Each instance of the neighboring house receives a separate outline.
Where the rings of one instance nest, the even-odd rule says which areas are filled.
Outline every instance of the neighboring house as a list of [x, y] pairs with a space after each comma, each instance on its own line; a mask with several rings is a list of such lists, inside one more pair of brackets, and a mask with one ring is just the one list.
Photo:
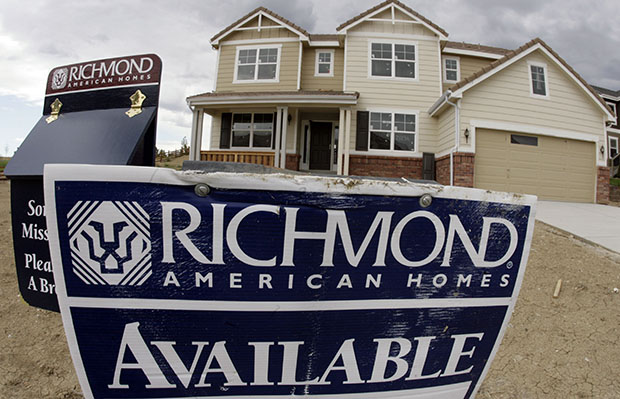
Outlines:
[[[346, 175], [400, 177], [411, 179], [434, 179], [443, 184], [536, 194], [541, 199], [606, 203], [609, 193], [609, 169], [607, 165], [605, 123], [616, 117], [597, 93], [558, 55], [538, 38], [515, 50], [447, 41], [448, 32], [397, 0], [388, 0], [339, 25], [336, 35], [315, 35], [262, 7], [256, 9], [215, 35], [210, 41], [218, 55], [215, 91], [187, 98], [194, 113], [190, 159], [260, 163], [288, 169], [329, 172]], [[208, 151], [201, 151], [204, 112], [212, 116]]]
[[620, 108], [620, 90], [616, 91], [611, 90], [595, 86], [592, 86], [600, 95], [602, 97], [613, 112], [615, 116], [614, 121], [609, 124], [607, 128], [608, 150], [609, 163], [612, 169], [612, 176], [617, 176], [620, 172], [620, 126], [617, 115], [617, 112]]

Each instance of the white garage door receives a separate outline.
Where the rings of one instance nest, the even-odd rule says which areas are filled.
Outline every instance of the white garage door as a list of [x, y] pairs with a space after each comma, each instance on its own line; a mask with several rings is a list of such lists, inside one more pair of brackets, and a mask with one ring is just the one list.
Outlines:
[[491, 190], [533, 194], [544, 200], [583, 202], [595, 202], [596, 164], [595, 143], [574, 140], [501, 131], [478, 129], [476, 133], [476, 148], [474, 178], [474, 187]]

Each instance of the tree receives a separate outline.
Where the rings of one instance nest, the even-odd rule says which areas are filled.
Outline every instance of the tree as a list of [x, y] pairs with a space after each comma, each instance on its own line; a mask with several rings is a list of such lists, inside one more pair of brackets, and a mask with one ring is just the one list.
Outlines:
[[189, 148], [187, 138], [188, 137], [184, 136], [181, 142], [181, 155], [185, 155], [189, 154], [190, 149]]

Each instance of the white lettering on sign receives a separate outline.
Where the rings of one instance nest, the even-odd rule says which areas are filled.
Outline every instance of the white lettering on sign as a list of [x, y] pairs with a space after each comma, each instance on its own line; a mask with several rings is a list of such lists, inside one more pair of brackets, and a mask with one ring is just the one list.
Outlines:
[[[457, 215], [450, 215], [446, 233], [446, 227], [436, 215], [427, 211], [416, 211], [408, 214], [399, 220], [393, 220], [394, 212], [377, 212], [362, 242], [356, 250], [353, 244], [345, 210], [325, 210], [327, 218], [324, 231], [303, 231], [297, 229], [297, 220], [298, 208], [284, 207], [285, 221], [284, 225], [281, 266], [295, 266], [295, 243], [300, 240], [315, 240], [324, 242], [324, 247], [321, 267], [334, 267], [333, 257], [338, 235], [349, 266], [357, 267], [365, 253], [369, 250], [373, 237], [378, 236], [375, 245], [376, 254], [373, 266], [385, 266], [386, 255], [389, 248], [393, 256], [401, 265], [412, 268], [422, 267], [437, 259], [443, 251], [441, 267], [450, 267], [455, 241], [458, 237], [475, 268], [493, 268], [503, 265], [517, 250], [518, 234], [514, 224], [506, 219], [483, 217], [480, 241], [477, 250], [466, 229]], [[211, 204], [212, 212], [211, 231], [212, 235], [211, 250], [211, 259], [201, 251], [197, 242], [192, 241], [190, 234], [198, 229], [203, 221], [200, 211], [191, 204], [179, 202], [162, 202], [163, 244], [163, 263], [176, 263], [174, 255], [174, 241], [178, 242], [197, 261], [204, 264], [224, 264], [223, 249], [225, 240], [234, 257], [247, 265], [261, 267], [270, 267], [277, 266], [277, 254], [273, 253], [269, 259], [257, 259], [250, 256], [244, 251], [238, 239], [240, 230], [245, 219], [257, 213], [269, 213], [274, 215], [274, 222], [280, 217], [280, 208], [273, 205], [254, 205], [241, 209], [224, 228], [224, 211], [227, 204]], [[415, 259], [407, 258], [403, 253], [403, 248], [412, 247], [417, 235], [409, 225], [416, 221], [432, 228], [425, 227], [425, 235], [434, 234], [434, 246], [426, 253], [416, 254]], [[500, 258], [493, 260], [486, 259], [492, 227], [508, 232], [508, 237], [504, 234], [493, 234], [501, 238], [501, 242], [508, 241], [508, 246]], [[183, 213], [189, 220], [189, 224], [183, 227], [173, 226], [173, 214]], [[438, 287], [446, 283], [441, 276], [434, 282]], [[308, 282], [309, 287], [318, 286], [316, 278], [311, 276], [312, 282]], [[390, 236], [391, 226], [394, 222], [395, 226]], [[466, 280], [459, 283], [470, 284]]]
[[47, 260], [39, 259], [37, 253], [27, 253], [23, 255], [25, 256], [25, 260], [24, 267], [28, 269], [33, 269], [39, 271], [52, 272], [51, 261]]
[[[440, 355], [442, 367], [428, 371], [427, 362], [429, 354], [442, 353], [449, 353], [440, 347], [435, 336], [424, 336], [411, 339], [402, 337], [374, 338], [375, 346], [356, 344], [353, 337], [342, 342], [326, 368], [313, 376], [305, 376], [305, 380], [299, 380], [297, 374], [300, 348], [306, 343], [302, 341], [261, 342], [247, 342], [247, 359], [253, 359], [252, 376], [242, 376], [251, 380], [244, 381], [229, 353], [226, 341], [208, 342], [194, 341], [190, 344], [195, 347], [191, 361], [181, 359], [176, 349], [177, 341], [152, 341], [147, 344], [140, 332], [138, 321], [125, 325], [111, 382], [107, 387], [111, 389], [129, 389], [129, 384], [121, 384], [121, 377], [124, 370], [140, 370], [148, 380], [145, 389], [177, 388], [176, 381], [170, 381], [165, 375], [153, 351], [157, 349], [178, 380], [185, 388], [189, 388], [195, 376], [199, 376], [195, 388], [210, 387], [209, 375], [220, 374], [226, 381], [223, 386], [260, 386], [287, 385], [291, 386], [332, 385], [331, 374], [336, 371], [344, 372], [343, 384], [366, 384], [390, 382], [403, 379], [409, 381], [469, 374], [474, 366], [463, 360], [474, 356], [477, 343], [482, 341], [485, 333], [456, 334], [450, 336], [449, 356]], [[369, 368], [369, 379], [364, 379], [356, 356], [362, 350], [374, 350], [374, 360], [372, 365], [361, 365]], [[136, 362], [124, 362], [127, 349], [133, 356]], [[416, 349], [412, 360], [405, 359], [412, 351], [414, 342]], [[280, 375], [279, 381], [270, 381], [268, 377]], [[198, 361], [208, 351], [206, 363]], [[281, 346], [281, 350], [270, 351], [274, 346]], [[197, 365], [205, 363], [199, 370]]]
[[22, 238], [40, 241], [48, 241], [48, 231], [43, 228], [39, 228], [39, 225], [36, 223], [29, 223], [31, 224], [22, 223]]
[[111, 76], [122, 76], [134, 74], [145, 74], [151, 71], [154, 65], [153, 59], [147, 57], [143, 57], [139, 59], [126, 59], [114, 60], [107, 64], [106, 62], [83, 64], [71, 67], [69, 74], [69, 82], [74, 81], [99, 79]]
[[41, 216], [45, 217], [46, 216], [45, 211], [45, 206], [43, 205], [37, 204], [35, 200], [30, 200], [27, 205], [28, 209], [27, 216], [35, 216], [39, 217]]

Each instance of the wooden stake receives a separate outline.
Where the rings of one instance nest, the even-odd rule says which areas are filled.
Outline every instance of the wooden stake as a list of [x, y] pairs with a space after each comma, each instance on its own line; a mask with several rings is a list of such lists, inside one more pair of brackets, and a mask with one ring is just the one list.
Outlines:
[[559, 296], [562, 284], [562, 279], [559, 279], [556, 284], [555, 289], [553, 294], [553, 298], [558, 298]]

